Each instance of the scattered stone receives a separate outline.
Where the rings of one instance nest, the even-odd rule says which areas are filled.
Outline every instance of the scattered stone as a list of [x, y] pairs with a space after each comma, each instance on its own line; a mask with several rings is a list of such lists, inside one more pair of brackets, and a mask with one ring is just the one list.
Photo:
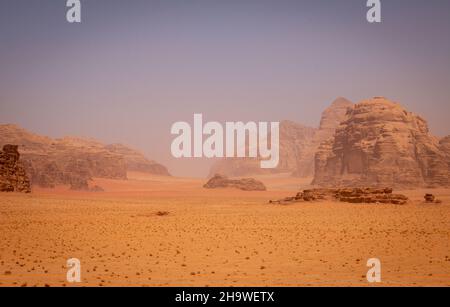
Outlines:
[[159, 211], [155, 214], [158, 216], [168, 216], [170, 213], [166, 211]]
[[406, 196], [399, 194], [393, 194], [393, 188], [387, 188], [382, 189], [374, 188], [343, 188], [341, 189], [316, 189], [304, 190], [303, 192], [299, 192], [295, 197], [291, 197], [276, 201], [270, 201], [271, 204], [287, 204], [299, 202], [306, 202], [323, 201], [327, 200], [351, 203], [374, 203], [403, 205], [407, 203], [408, 199]]
[[207, 189], [228, 188], [236, 188], [245, 191], [266, 191], [267, 189], [263, 183], [252, 178], [247, 178], [235, 180], [229, 179], [224, 176], [217, 174], [207, 182], [203, 187]]
[[427, 194], [424, 196], [425, 202], [430, 203], [434, 203], [436, 199], [434, 195], [432, 194]]
[[427, 193], [424, 197], [425, 203], [429, 203], [440, 204], [443, 202], [441, 200], [437, 199], [436, 198], [433, 194]]

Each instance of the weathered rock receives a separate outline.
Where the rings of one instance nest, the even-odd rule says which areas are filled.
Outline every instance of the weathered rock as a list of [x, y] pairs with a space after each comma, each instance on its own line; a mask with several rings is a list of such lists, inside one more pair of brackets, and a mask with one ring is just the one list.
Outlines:
[[106, 149], [110, 150], [111, 152], [119, 154], [123, 156], [125, 160], [127, 171], [133, 171], [163, 176], [170, 176], [168, 169], [164, 166], [154, 161], [147, 159], [143, 154], [136, 150], [134, 150], [121, 144], [113, 144], [106, 146]]
[[434, 195], [432, 194], [427, 194], [424, 196], [425, 202], [430, 203], [436, 202], [435, 201], [436, 199]]
[[208, 189], [227, 188], [236, 188], [245, 191], [266, 191], [266, 188], [262, 182], [256, 180], [251, 178], [237, 179], [238, 180], [229, 179], [226, 177], [217, 174], [209, 180], [203, 187]]
[[313, 156], [309, 153], [316, 129], [308, 127], [289, 121], [284, 121], [280, 123], [280, 141], [279, 145], [280, 151], [279, 166], [274, 169], [262, 169], [260, 165], [260, 158], [225, 158], [218, 161], [213, 165], [210, 171], [210, 177], [217, 173], [232, 177], [237, 177], [266, 174], [276, 174], [287, 173], [292, 174], [296, 172], [300, 169], [305, 173], [313, 174]]
[[30, 181], [27, 175], [24, 167], [20, 160], [20, 156], [17, 145], [8, 145], [3, 145], [3, 149], [0, 153], [0, 192], [18, 192], [31, 193], [31, 188]]
[[445, 155], [448, 168], [448, 172], [450, 173], [450, 136], [448, 136], [443, 138], [442, 138], [439, 143], [441, 152]]
[[51, 188], [57, 185], [68, 185], [73, 189], [86, 190], [89, 181], [93, 178], [122, 179], [127, 179], [128, 166], [133, 170], [137, 168], [143, 169], [147, 166], [147, 172], [153, 166], [156, 173], [161, 174], [165, 171], [160, 169], [158, 165], [147, 160], [134, 151], [122, 145], [107, 146], [95, 140], [72, 137], [67, 137], [60, 139], [52, 139], [34, 134], [13, 125], [0, 125], [0, 145], [11, 143], [18, 144], [24, 166], [33, 184], [43, 187]]
[[341, 126], [339, 125], [348, 118], [348, 111], [354, 104], [348, 100], [344, 98], [340, 97], [335, 100], [328, 108], [324, 110], [322, 114], [319, 128], [316, 133], [314, 142], [316, 147], [315, 149], [323, 142], [333, 137], [335, 133], [337, 128]]
[[385, 188], [381, 189], [377, 188], [343, 188], [341, 189], [311, 189], [300, 192], [294, 197], [287, 198], [277, 201], [269, 201], [273, 204], [286, 204], [300, 202], [304, 202], [323, 201], [327, 200], [351, 203], [363, 203], [374, 204], [378, 203], [383, 204], [393, 204], [402, 205], [408, 203], [408, 199], [406, 196], [399, 194], [393, 194], [393, 188]]
[[381, 97], [376, 98], [361, 102], [349, 109], [348, 118], [341, 124], [332, 140], [322, 143], [315, 157], [315, 175], [313, 184], [321, 186], [359, 186], [363, 185], [372, 186], [418, 187], [425, 186], [446, 186], [450, 185], [448, 166], [445, 155], [440, 148], [438, 140], [430, 134], [426, 123], [422, 118], [407, 111], [399, 105]]
[[221, 159], [213, 165], [210, 172], [210, 177], [217, 173], [233, 177], [238, 177], [265, 174], [278, 174], [287, 173], [297, 177], [311, 177], [314, 173], [314, 156], [320, 144], [334, 135], [335, 130], [346, 117], [347, 109], [354, 104], [344, 98], [338, 98], [323, 112], [319, 129], [304, 126], [300, 124], [289, 121], [282, 121], [280, 124], [280, 161], [279, 166], [275, 169], [265, 170], [260, 168], [260, 159], [252, 158], [241, 158]]

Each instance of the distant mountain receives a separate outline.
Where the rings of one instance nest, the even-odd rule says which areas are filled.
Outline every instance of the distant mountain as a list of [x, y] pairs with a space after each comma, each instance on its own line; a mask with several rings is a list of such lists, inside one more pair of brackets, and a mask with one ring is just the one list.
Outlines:
[[74, 189], [87, 189], [89, 180], [93, 178], [127, 179], [127, 171], [138, 170], [144, 172], [160, 175], [169, 175], [166, 168], [148, 159], [138, 152], [122, 145], [105, 145], [97, 140], [74, 137], [67, 137], [60, 139], [54, 139], [34, 134], [15, 125], [0, 125], [0, 146], [7, 144], [19, 145], [19, 151], [26, 170], [30, 177], [33, 184], [45, 187], [53, 187], [60, 184], [70, 185]]
[[125, 146], [121, 144], [112, 144], [105, 147], [112, 152], [123, 156], [125, 160], [126, 167], [128, 171], [133, 171], [146, 173], [165, 176], [170, 176], [168, 169], [164, 166], [155, 162], [156, 161], [149, 160], [140, 152]]
[[449, 157], [450, 137], [440, 140], [429, 133], [427, 122], [419, 116], [407, 111], [400, 105], [382, 97], [376, 97], [357, 104], [349, 109], [347, 119], [341, 123], [333, 138], [322, 143], [316, 155], [314, 184], [322, 186], [361, 186], [430, 187], [450, 186]]
[[290, 121], [284, 121], [280, 123], [280, 161], [279, 166], [275, 169], [267, 170], [261, 169], [259, 159], [240, 158], [222, 159], [216, 162], [212, 167], [210, 171], [210, 177], [219, 174], [231, 177], [238, 177], [265, 174], [271, 174], [288, 173], [294, 176], [301, 177], [312, 177], [314, 173], [314, 158], [317, 150], [322, 142], [332, 137], [336, 129], [345, 118], [347, 110], [353, 103], [344, 98], [338, 98], [323, 112], [319, 128], [312, 128]]
[[[260, 165], [260, 159], [256, 158], [225, 158], [218, 161], [211, 167], [210, 173], [210, 177], [218, 174], [230, 177], [239, 177], [251, 175], [289, 173], [294, 173], [303, 167], [298, 164], [307, 164], [311, 169], [311, 174], [313, 169], [313, 154], [310, 158], [308, 152], [314, 137], [316, 129], [289, 121], [284, 121], [280, 123], [280, 141], [279, 139], [280, 155], [279, 166], [274, 169], [262, 169]], [[310, 159], [310, 161], [304, 162], [305, 157]]]

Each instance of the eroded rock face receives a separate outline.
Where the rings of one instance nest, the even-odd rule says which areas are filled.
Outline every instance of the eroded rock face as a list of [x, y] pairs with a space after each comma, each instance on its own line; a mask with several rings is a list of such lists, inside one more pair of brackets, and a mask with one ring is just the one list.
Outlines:
[[343, 121], [347, 119], [348, 115], [348, 111], [354, 104], [348, 100], [344, 98], [340, 97], [335, 100], [322, 114], [319, 128], [315, 136], [315, 142], [317, 147], [323, 142], [333, 137], [337, 129]]
[[[133, 156], [134, 151], [123, 146], [126, 150], [126, 153], [112, 150], [97, 140], [72, 137], [67, 137], [60, 139], [52, 139], [34, 134], [13, 125], [0, 125], [0, 145], [11, 143], [18, 144], [24, 166], [31, 179], [32, 184], [44, 187], [51, 188], [57, 185], [68, 185], [75, 190], [88, 190], [89, 182], [92, 178], [123, 179], [127, 179], [128, 164], [127, 163], [128, 155]], [[133, 157], [129, 160], [133, 161]]]
[[126, 167], [128, 171], [133, 171], [146, 173], [163, 176], [170, 176], [168, 169], [164, 166], [151, 160], [147, 159], [144, 155], [137, 151], [125, 146], [121, 144], [113, 144], [105, 147], [112, 152], [122, 155], [125, 159]]
[[229, 179], [225, 176], [219, 175], [217, 174], [211, 178], [203, 187], [208, 189], [229, 188], [236, 188], [245, 191], [266, 191], [266, 188], [262, 182], [256, 180], [251, 178], [247, 178], [236, 180]]
[[438, 139], [430, 135], [427, 124], [421, 117], [407, 111], [401, 106], [382, 97], [378, 97], [361, 102], [348, 110], [348, 119], [344, 121], [336, 131], [334, 138], [321, 144], [315, 158], [315, 176], [313, 184], [321, 186], [384, 186], [388, 185], [397, 187], [444, 186], [449, 186], [449, 175], [446, 157], [442, 151]]
[[17, 145], [4, 145], [2, 150], [0, 152], [0, 192], [16, 192], [31, 193], [31, 188], [30, 181], [27, 175], [24, 167], [20, 160], [20, 156]]
[[302, 161], [302, 158], [308, 155], [316, 129], [308, 127], [289, 121], [284, 121], [280, 123], [280, 158], [278, 167], [274, 169], [261, 169], [260, 163], [260, 159], [254, 158], [228, 158], [217, 161], [210, 170], [210, 177], [217, 173], [232, 177], [237, 177], [253, 175], [268, 174], [293, 173], [300, 169], [311, 168], [304, 171], [312, 173], [313, 167], [312, 163]]
[[449, 174], [450, 172], [450, 136], [447, 136], [440, 140], [439, 145], [440, 143], [440, 149], [446, 157], [448, 168]]
[[298, 168], [294, 175], [301, 177], [310, 177], [314, 175], [315, 165], [315, 156], [318, 151], [322, 150], [322, 144], [328, 142], [333, 138], [337, 128], [340, 126], [340, 123], [347, 119], [348, 113], [348, 109], [353, 106], [353, 103], [344, 98], [340, 97], [335, 100], [322, 114], [319, 129], [316, 130], [312, 141], [299, 159]]
[[297, 177], [311, 177], [314, 173], [314, 159], [316, 151], [321, 143], [334, 135], [335, 130], [346, 117], [347, 109], [353, 105], [351, 102], [344, 98], [338, 98], [323, 112], [319, 129], [304, 126], [295, 122], [287, 121], [280, 122], [280, 161], [279, 165], [276, 169], [266, 170], [261, 169], [259, 159], [239, 158], [227, 159], [223, 159], [214, 164], [210, 172], [210, 177], [217, 173], [233, 177], [267, 174], [275, 174], [288, 173]]

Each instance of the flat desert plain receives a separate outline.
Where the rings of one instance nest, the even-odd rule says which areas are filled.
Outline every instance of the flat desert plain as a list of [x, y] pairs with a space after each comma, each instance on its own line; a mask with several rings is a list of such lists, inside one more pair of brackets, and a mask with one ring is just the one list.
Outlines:
[[[219, 190], [206, 190], [201, 187], [206, 180], [154, 177], [134, 173], [128, 181], [96, 180], [95, 184], [104, 188], [105, 192], [93, 193], [70, 191], [63, 187], [50, 190], [35, 189], [32, 194], [0, 194], [0, 286], [287, 286], [450, 286], [450, 189], [431, 190], [397, 191], [410, 196], [411, 202], [405, 206], [348, 204], [331, 202], [301, 203], [286, 206], [270, 205], [267, 201], [294, 195], [301, 188], [307, 186], [308, 181], [283, 177], [260, 178], [268, 187], [268, 192], [245, 192], [231, 189]], [[368, 258], [377, 258], [381, 261], [382, 280], [380, 284], [369, 284], [366, 278]], [[81, 283], [68, 283], [66, 261], [75, 257], [81, 261]], [[424, 192], [434, 193], [444, 203], [429, 205], [422, 203]]]

